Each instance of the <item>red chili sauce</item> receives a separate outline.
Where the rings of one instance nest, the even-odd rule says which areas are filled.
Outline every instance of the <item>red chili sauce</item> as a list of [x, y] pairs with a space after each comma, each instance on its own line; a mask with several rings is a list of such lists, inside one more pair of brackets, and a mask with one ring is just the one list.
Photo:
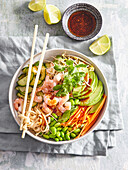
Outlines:
[[70, 32], [74, 35], [79, 37], [83, 37], [88, 35], [92, 33], [95, 30], [96, 26], [96, 20], [94, 16], [94, 15], [87, 11], [82, 10], [80, 11], [74, 12], [69, 18], [68, 23], [68, 27]]

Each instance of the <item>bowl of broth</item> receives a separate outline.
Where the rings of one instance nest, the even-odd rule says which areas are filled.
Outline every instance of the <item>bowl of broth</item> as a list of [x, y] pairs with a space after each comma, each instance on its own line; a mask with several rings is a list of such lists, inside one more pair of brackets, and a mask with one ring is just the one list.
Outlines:
[[93, 6], [89, 4], [83, 3], [77, 3], [67, 8], [64, 13], [62, 19], [62, 25], [65, 32], [70, 38], [77, 40], [88, 40], [96, 36], [99, 32], [102, 26], [102, 17], [99, 11]]

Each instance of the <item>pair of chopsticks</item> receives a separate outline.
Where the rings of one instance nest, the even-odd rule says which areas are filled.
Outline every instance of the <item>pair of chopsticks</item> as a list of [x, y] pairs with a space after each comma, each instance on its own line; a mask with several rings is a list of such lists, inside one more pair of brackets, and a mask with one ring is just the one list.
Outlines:
[[[35, 81], [33, 89], [31, 98], [28, 111], [27, 118], [28, 119], [30, 114], [34, 98], [34, 97], [36, 90], [36, 89], [38, 82], [40, 74], [40, 73], [42, 66], [43, 61], [46, 49], [49, 37], [49, 33], [46, 33], [45, 39], [41, 55], [39, 63], [39, 65]], [[27, 100], [29, 86], [31, 74], [32, 67], [34, 54], [35, 45], [38, 28], [38, 25], [35, 25], [33, 40], [31, 52], [30, 62], [28, 72], [28, 74], [26, 88], [24, 102], [22, 114], [24, 116], [26, 108]], [[22, 134], [22, 138], [26, 137], [25, 136], [26, 131], [27, 133], [27, 121], [23, 127], [23, 123], [24, 119], [22, 117], [20, 125], [20, 130], [23, 130]]]

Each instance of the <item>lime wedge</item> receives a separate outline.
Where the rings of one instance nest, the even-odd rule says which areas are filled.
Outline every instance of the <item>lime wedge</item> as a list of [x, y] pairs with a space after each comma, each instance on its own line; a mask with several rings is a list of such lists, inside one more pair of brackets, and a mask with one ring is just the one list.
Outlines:
[[92, 43], [89, 48], [91, 51], [93, 53], [97, 55], [102, 55], [106, 53], [110, 48], [111, 44], [109, 37], [107, 35], [103, 35], [103, 36], [99, 38]]
[[40, 10], [44, 9], [44, 8], [46, 5], [46, 0], [33, 0], [29, 3], [28, 7], [29, 9], [36, 12], [36, 11], [40, 11]]
[[44, 9], [44, 18], [47, 24], [49, 24], [49, 25], [58, 23], [61, 19], [61, 12], [60, 11], [56, 6], [52, 5], [46, 5], [46, 7]]

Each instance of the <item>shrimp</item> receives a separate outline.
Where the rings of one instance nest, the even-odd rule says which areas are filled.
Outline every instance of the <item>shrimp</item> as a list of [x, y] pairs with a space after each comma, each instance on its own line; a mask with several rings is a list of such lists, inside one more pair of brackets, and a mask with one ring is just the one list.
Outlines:
[[70, 110], [71, 108], [71, 102], [67, 102], [69, 99], [69, 94], [67, 94], [67, 95], [61, 98], [60, 99], [58, 106], [57, 106], [59, 110], [63, 113], [67, 110]]
[[63, 74], [61, 73], [57, 73], [59, 74], [55, 75], [54, 79], [51, 80], [49, 76], [50, 75], [47, 75], [43, 84], [44, 85], [38, 88], [37, 87], [37, 91], [43, 91], [43, 93], [49, 93], [53, 91], [53, 87], [57, 85], [62, 78], [63, 80]]
[[42, 111], [43, 111], [48, 114], [51, 114], [52, 113], [52, 109], [49, 108], [45, 102], [43, 102], [42, 107]]
[[23, 102], [25, 101], [21, 98], [16, 98], [18, 99], [15, 99], [14, 103], [14, 107], [16, 111], [22, 112], [23, 106]]
[[51, 94], [56, 95], [56, 93], [60, 90], [57, 90], [55, 91]]
[[44, 101], [47, 105], [52, 106], [56, 106], [59, 101], [60, 100], [56, 97], [53, 97], [53, 99], [51, 99], [52, 95], [50, 94], [46, 94], [48, 95], [44, 95]]
[[[41, 103], [43, 99], [42, 96], [37, 96], [36, 93], [40, 91], [37, 89], [36, 90], [34, 97], [34, 101], [38, 103]], [[32, 96], [32, 93], [31, 94]]]
[[67, 110], [70, 110], [71, 108], [71, 102], [67, 102], [63, 105], [58, 105], [58, 109], [63, 113]]
[[60, 80], [63, 80], [64, 76], [62, 73], [57, 73], [59, 74], [55, 75], [54, 79], [53, 79], [56, 84], [58, 84]]
[[35, 95], [34, 97], [34, 101], [38, 103], [41, 103], [43, 99], [42, 100], [42, 96], [39, 96]]
[[60, 97], [59, 105], [63, 105], [65, 102], [69, 100], [69, 92], [67, 95], [61, 98]]
[[49, 93], [49, 92], [53, 91], [53, 87], [57, 85], [56, 84], [53, 80], [50, 80], [48, 75], [47, 75], [43, 85], [42, 87], [42, 91], [45, 93]]

